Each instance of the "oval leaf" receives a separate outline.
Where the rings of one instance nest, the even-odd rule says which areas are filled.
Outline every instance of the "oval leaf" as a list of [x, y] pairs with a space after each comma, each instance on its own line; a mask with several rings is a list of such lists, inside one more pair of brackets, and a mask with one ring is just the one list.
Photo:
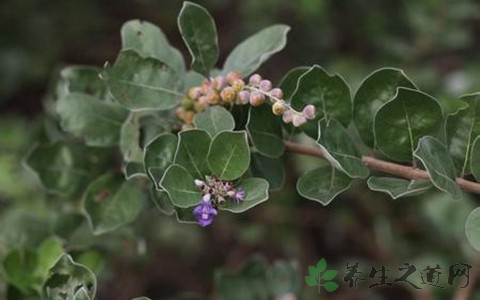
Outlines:
[[369, 170], [362, 162], [360, 153], [356, 145], [352, 140], [347, 130], [335, 119], [332, 119], [327, 121], [319, 121], [319, 130], [317, 143], [320, 147], [326, 159], [336, 168], [353, 178], [366, 178], [369, 174]]
[[246, 127], [252, 142], [258, 152], [267, 157], [276, 158], [282, 155], [285, 149], [282, 138], [282, 131], [281, 122], [279, 118], [272, 114], [271, 107], [268, 105], [263, 105], [259, 107], [250, 107], [248, 119]]
[[432, 183], [439, 189], [450, 194], [454, 198], [459, 198], [462, 196], [462, 192], [456, 183], [456, 170], [453, 161], [448, 152], [447, 147], [434, 137], [427, 136], [420, 139], [418, 146], [413, 155], [420, 160], [430, 175]]
[[419, 91], [405, 88], [399, 88], [395, 97], [380, 108], [375, 116], [374, 125], [375, 142], [378, 149], [393, 160], [413, 162], [413, 151], [417, 146], [419, 138], [428, 135], [435, 135], [438, 133], [443, 117], [442, 109], [436, 100], [428, 95]]
[[233, 132], [229, 131], [224, 131], [215, 136], [210, 146], [210, 147], [207, 159], [209, 167], [213, 174], [224, 180], [235, 180], [244, 174], [250, 165], [250, 150], [248, 145], [246, 132], [244, 131]]
[[159, 186], [168, 193], [170, 199], [175, 206], [185, 208], [191, 207], [196, 205], [202, 200], [202, 195], [199, 190], [194, 183], [194, 179], [186, 169], [179, 165], [173, 164], [166, 171], [163, 177], [160, 182]]
[[316, 267], [312, 266], [308, 266], [308, 270], [309, 274], [313, 277], [318, 277], [318, 269], [317, 271]]
[[279, 159], [270, 158], [253, 152], [252, 157], [251, 171], [253, 176], [257, 177], [264, 178], [269, 182], [269, 188], [272, 190], [278, 190], [283, 187], [286, 175], [285, 169], [283, 165], [283, 161]]
[[177, 164], [185, 168], [194, 178], [203, 180], [205, 175], [208, 175], [209, 171], [206, 161], [209, 149], [211, 138], [207, 132], [203, 130], [198, 130], [197, 129], [184, 131], [179, 133], [179, 139], [174, 161]]
[[328, 292], [332, 292], [336, 290], [337, 288], [338, 290], [339, 285], [337, 283], [333, 282], [328, 282], [323, 285], [323, 286]]
[[118, 102], [132, 111], [157, 110], [167, 110], [173, 108], [184, 95], [180, 92], [183, 88], [183, 77], [176, 72], [173, 68], [155, 59], [149, 58], [143, 58], [131, 50], [121, 52], [113, 66], [107, 64], [101, 76], [106, 83], [113, 98]]
[[150, 22], [137, 20], [132, 20], [125, 23], [121, 28], [122, 50], [132, 50], [144, 58], [155, 58], [162, 62], [167, 64], [180, 74], [185, 74], [185, 63], [181, 53], [170, 45], [165, 35], [160, 28]]
[[217, 31], [214, 21], [208, 11], [199, 5], [191, 2], [184, 2], [178, 18], [178, 25], [183, 39], [187, 46], [192, 58], [192, 69], [209, 78], [209, 72], [215, 65], [219, 57], [219, 53]]
[[409, 180], [397, 178], [387, 177], [373, 177], [373, 176], [368, 179], [367, 183], [369, 188], [374, 191], [384, 192], [390, 195], [394, 199], [402, 197], [413, 196], [418, 195], [424, 192], [432, 187], [431, 181], [426, 180]]
[[364, 79], [357, 91], [354, 97], [353, 108], [353, 117], [358, 133], [365, 144], [369, 147], [374, 147], [374, 142], [373, 127], [374, 117], [379, 108], [394, 97], [397, 92], [397, 87], [405, 87], [413, 89], [417, 89], [414, 84], [406, 75], [402, 70], [393, 68], [383, 68], [373, 72]]
[[123, 177], [120, 174], [108, 173], [94, 180], [88, 187], [82, 199], [82, 206], [94, 234], [97, 235], [112, 231], [135, 220], [143, 205], [144, 194], [137, 181], [135, 180], [124, 181]]
[[317, 271], [318, 273], [322, 273], [326, 269], [327, 265], [326, 261], [323, 257], [317, 264]]
[[305, 283], [306, 281], [307, 285], [312, 286], [316, 286], [318, 283], [317, 278], [310, 276], [305, 276]]
[[352, 111], [352, 107], [350, 89], [348, 85], [343, 78], [338, 75], [331, 75], [318, 65], [314, 65], [298, 79], [297, 87], [291, 98], [291, 103], [294, 108], [301, 111], [306, 105], [311, 104], [315, 106], [316, 110], [316, 121], [307, 122], [302, 128], [305, 132], [312, 137], [317, 138], [318, 128], [317, 123], [321, 118], [326, 120], [335, 119], [345, 126], [350, 123]]
[[466, 236], [470, 244], [475, 250], [480, 251], [480, 207], [477, 207], [471, 212], [467, 218], [465, 226], [465, 230]]
[[175, 153], [177, 148], [178, 140], [176, 136], [171, 134], [161, 134], [155, 138], [145, 146], [143, 163], [146, 171], [149, 176], [152, 180], [157, 188], [159, 188], [158, 184], [160, 180], [163, 176], [166, 170], [174, 161]]
[[212, 137], [222, 131], [232, 131], [235, 127], [235, 121], [231, 113], [227, 111], [224, 107], [218, 106], [210, 106], [204, 111], [196, 114], [194, 118], [193, 122], [196, 128], [203, 129], [207, 131]]
[[298, 81], [299, 79], [302, 75], [310, 70], [310, 67], [299, 67], [292, 69], [286, 74], [284, 76], [280, 82], [279, 87], [280, 88], [281, 88], [283, 92], [284, 98], [287, 101], [291, 101], [291, 98], [295, 91], [297, 87]]
[[71, 93], [66, 96], [59, 99], [56, 104], [56, 110], [60, 118], [60, 122], [62, 129], [73, 134], [73, 135], [84, 139], [87, 145], [101, 147], [106, 147], [116, 145], [119, 143], [120, 129], [128, 115], [128, 111], [122, 107], [113, 103], [103, 102], [96, 98], [85, 94], [75, 93]]
[[342, 173], [329, 165], [326, 165], [303, 174], [297, 181], [297, 190], [300, 195], [310, 200], [313, 200], [319, 202], [326, 207], [337, 195], [346, 190], [350, 187], [351, 179], [346, 174]]
[[284, 25], [273, 25], [273, 26], [266, 28], [251, 36], [241, 43], [230, 53], [225, 62], [222, 73], [226, 74], [231, 71], [238, 72], [245, 78], [255, 71], [268, 59], [274, 54], [280, 51], [285, 47], [287, 40], [287, 34], [291, 27]]
[[269, 184], [265, 179], [261, 178], [249, 178], [243, 180], [235, 186], [238, 188], [242, 188], [245, 193], [245, 199], [238, 204], [227, 201], [226, 206], [219, 208], [222, 210], [226, 210], [231, 212], [238, 213], [243, 212], [267, 200], [269, 196], [268, 194]]
[[455, 164], [456, 168], [460, 171], [462, 175], [470, 173], [470, 153], [472, 149], [472, 145], [476, 137], [480, 135], [480, 93], [476, 94], [472, 94], [463, 97], [460, 99], [469, 105], [466, 108], [461, 110], [454, 114], [448, 116], [445, 125], [448, 150]]

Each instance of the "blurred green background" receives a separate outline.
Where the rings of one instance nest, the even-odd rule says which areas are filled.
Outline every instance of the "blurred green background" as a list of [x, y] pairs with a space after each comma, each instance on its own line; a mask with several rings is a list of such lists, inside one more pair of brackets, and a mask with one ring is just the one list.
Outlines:
[[[298, 196], [294, 188], [297, 175], [322, 162], [292, 155], [286, 160], [288, 172], [284, 189], [271, 195], [270, 201], [242, 215], [222, 215], [213, 227], [207, 229], [177, 223], [174, 217], [164, 216], [150, 205], [135, 223], [114, 233], [99, 237], [92, 236], [84, 219], [74, 212], [77, 199], [63, 199], [43, 193], [38, 181], [22, 167], [21, 161], [32, 145], [45, 139], [46, 131], [53, 130], [44, 112], [44, 98], [61, 67], [72, 64], [102, 65], [108, 60], [114, 60], [120, 46], [119, 28], [125, 21], [136, 18], [150, 21], [160, 26], [171, 42], [189, 58], [176, 26], [176, 17], [182, 5], [182, 1], [127, 0], [88, 0], [76, 1], [54, 0], [2, 0], [0, 4], [0, 219], [0, 259], [10, 250], [21, 247], [36, 247], [43, 238], [53, 233], [65, 239], [68, 250], [78, 259], [94, 269], [99, 279], [98, 299], [122, 299], [142, 295], [157, 299], [168, 299], [182, 292], [197, 292], [214, 296], [214, 271], [220, 268], [235, 270], [253, 254], [262, 254], [271, 262], [277, 259], [294, 260], [298, 263], [301, 283], [308, 267], [323, 257], [343, 275], [346, 262], [360, 261], [365, 277], [373, 265], [378, 269], [382, 263], [394, 272], [406, 262], [416, 263], [419, 271], [432, 264], [441, 264], [446, 278], [448, 265], [459, 262], [475, 263], [477, 256], [466, 244], [463, 231], [465, 217], [479, 199], [472, 197], [457, 203], [433, 191], [421, 197], [392, 200], [386, 195], [369, 191], [364, 182], [356, 182], [352, 188], [326, 207]], [[363, 78], [377, 68], [388, 66], [404, 69], [418, 86], [438, 99], [447, 111], [454, 111], [453, 100], [462, 94], [480, 91], [480, 4], [473, 0], [393, 0], [349, 0], [345, 1], [305, 0], [292, 1], [284, 0], [209, 0], [197, 2], [207, 8], [216, 20], [223, 60], [238, 42], [264, 27], [279, 22], [292, 26], [287, 47], [262, 67], [260, 73], [278, 82], [287, 71], [296, 66], [318, 64], [345, 77], [354, 91]], [[455, 288], [413, 290], [408, 285], [398, 284], [390, 288], [367, 289], [365, 284], [357, 290], [343, 288], [326, 299], [451, 299]], [[317, 289], [303, 285], [302, 299], [318, 299]], [[0, 299], [12, 295], [0, 273]], [[480, 294], [472, 294], [473, 299], [480, 299]]]

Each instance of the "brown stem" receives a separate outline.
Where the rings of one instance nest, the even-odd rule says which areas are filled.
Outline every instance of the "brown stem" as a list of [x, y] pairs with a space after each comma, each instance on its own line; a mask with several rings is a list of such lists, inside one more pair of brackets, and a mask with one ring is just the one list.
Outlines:
[[[371, 156], [362, 156], [362, 161], [369, 169], [383, 172], [399, 176], [407, 179], [416, 180], [429, 180], [430, 176], [428, 172], [424, 170], [381, 160], [378, 159]], [[288, 141], [284, 141], [285, 146], [287, 151], [316, 157], [324, 159], [325, 157], [321, 150], [319, 148], [302, 145]], [[461, 189], [477, 194], [480, 194], [480, 183], [475, 182], [463, 179], [464, 178], [456, 178], [456, 182]]]

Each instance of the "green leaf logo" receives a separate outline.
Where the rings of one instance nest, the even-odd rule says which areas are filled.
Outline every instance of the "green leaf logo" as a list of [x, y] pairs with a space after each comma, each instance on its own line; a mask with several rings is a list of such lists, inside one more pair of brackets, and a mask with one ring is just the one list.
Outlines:
[[332, 281], [336, 276], [338, 272], [334, 270], [326, 270], [327, 266], [326, 260], [322, 258], [317, 264], [316, 266], [309, 266], [308, 268], [309, 276], [305, 276], [305, 281], [307, 285], [312, 286], [318, 286], [318, 290], [320, 293], [322, 285], [326, 291], [331, 292], [335, 291], [339, 286], [338, 284]]

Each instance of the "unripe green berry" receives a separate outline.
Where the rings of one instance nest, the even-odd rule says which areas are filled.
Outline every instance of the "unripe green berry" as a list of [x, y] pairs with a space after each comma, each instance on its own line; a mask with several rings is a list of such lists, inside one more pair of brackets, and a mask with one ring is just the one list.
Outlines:
[[252, 92], [250, 95], [250, 103], [251, 105], [256, 107], [261, 105], [265, 102], [265, 98], [264, 95], [258, 92]]
[[272, 107], [272, 111], [275, 115], [279, 116], [283, 114], [287, 108], [284, 101], [282, 100], [274, 103]]
[[188, 111], [189, 110], [190, 110], [194, 109], [194, 103], [195, 101], [189, 98], [184, 98], [183, 100], [182, 98], [181, 104], [184, 109]]
[[234, 89], [231, 87], [225, 87], [221, 92], [221, 98], [224, 102], [229, 103], [233, 102], [234, 101], [236, 97], [236, 93]]

